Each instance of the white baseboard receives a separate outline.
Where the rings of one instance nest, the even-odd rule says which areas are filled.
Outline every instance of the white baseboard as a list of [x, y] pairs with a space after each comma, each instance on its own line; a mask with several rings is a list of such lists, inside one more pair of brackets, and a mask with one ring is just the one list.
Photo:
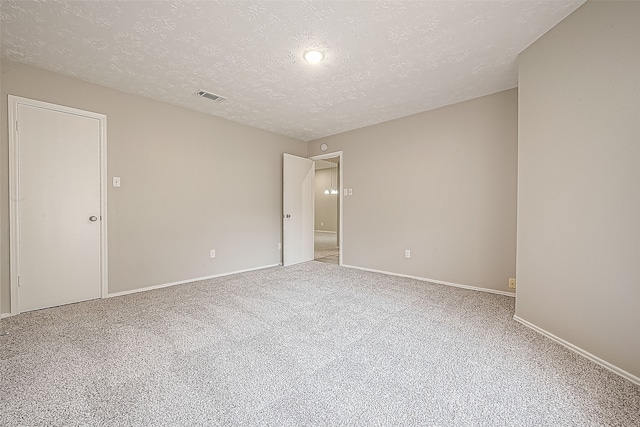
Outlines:
[[314, 232], [322, 233], [326, 233], [337, 234], [337, 231], [332, 231], [318, 230], [314, 230]]
[[222, 273], [220, 274], [190, 279], [174, 282], [157, 285], [125, 291], [113, 293], [108, 293], [106, 298], [116, 297], [125, 295], [159, 289], [178, 285], [200, 281], [205, 280], [247, 272], [252, 271], [275, 267], [282, 264], [272, 264], [274, 265], [269, 265], [252, 268], [230, 272]]
[[496, 290], [454, 283], [420, 277], [397, 273], [373, 269], [355, 266], [350, 265], [342, 264], [344, 267], [373, 272], [394, 276], [403, 277], [431, 283], [449, 286], [471, 290], [484, 292], [502, 295], [511, 297], [515, 297], [515, 293]]
[[637, 385], [640, 385], [640, 378], [606, 361], [569, 342], [515, 315], [514, 315], [513, 319], [519, 323], [541, 334], [562, 345], [572, 351], [579, 354], [584, 357], [620, 376], [628, 380]]
[[10, 313], [1, 313], [0, 315], [0, 319], [10, 317], [13, 315]]

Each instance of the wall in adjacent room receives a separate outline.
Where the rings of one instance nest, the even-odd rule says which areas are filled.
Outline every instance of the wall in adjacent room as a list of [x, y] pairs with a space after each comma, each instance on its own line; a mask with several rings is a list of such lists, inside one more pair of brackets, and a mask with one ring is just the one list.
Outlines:
[[[342, 151], [343, 187], [352, 189], [352, 196], [343, 196], [343, 238], [342, 247], [343, 264], [509, 293], [508, 279], [515, 276], [517, 158], [517, 89], [513, 89], [426, 112], [309, 142], [309, 155], [321, 154], [320, 145], [326, 142], [329, 152]], [[411, 250], [411, 258], [405, 258], [405, 249]]]
[[316, 169], [315, 174], [315, 217], [314, 215], [315, 230], [324, 231], [337, 232], [338, 214], [338, 201], [339, 195], [335, 194], [325, 194], [324, 192], [332, 186], [338, 188], [337, 177], [339, 174], [337, 171], [337, 165], [332, 168]]
[[[282, 154], [286, 152], [306, 157], [307, 149], [304, 142], [141, 97], [128, 94], [73, 78], [3, 59], [2, 64], [2, 132], [0, 142], [0, 214], [2, 230], [0, 244], [2, 312], [9, 312], [9, 230], [7, 98], [9, 94], [107, 114], [108, 161], [108, 177], [121, 176], [122, 187], [108, 189], [109, 293], [115, 293], [280, 263], [282, 187]], [[210, 249], [216, 249], [216, 259], [209, 258]]]
[[517, 267], [518, 280], [516, 314], [518, 318], [600, 359], [636, 382], [640, 381], [640, 186], [640, 2], [587, 2], [523, 52], [519, 59], [520, 102], [519, 109], [519, 188]]

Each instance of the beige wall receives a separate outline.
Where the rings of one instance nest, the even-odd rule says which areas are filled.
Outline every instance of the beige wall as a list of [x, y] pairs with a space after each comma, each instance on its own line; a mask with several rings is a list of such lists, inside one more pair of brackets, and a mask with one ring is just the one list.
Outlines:
[[640, 377], [640, 27], [640, 2], [588, 2], [522, 53], [519, 60], [520, 101], [519, 110], [519, 186], [517, 277], [518, 281], [516, 316], [635, 376]]
[[338, 187], [337, 177], [339, 176], [337, 167], [332, 168], [316, 169], [315, 174], [315, 214], [314, 218], [315, 226], [315, 230], [337, 232], [338, 214], [338, 201], [339, 195], [324, 194], [325, 189], [330, 188], [332, 180], [334, 187]]
[[[113, 293], [280, 263], [282, 155], [286, 152], [306, 157], [306, 144], [300, 141], [144, 98], [127, 94], [14, 62], [2, 60], [2, 129], [0, 147], [0, 213], [2, 237], [0, 241], [2, 312], [9, 311], [8, 177], [7, 93], [106, 114], [108, 127], [108, 177], [121, 176], [123, 187], [108, 190], [109, 293]], [[216, 259], [209, 259], [209, 249], [216, 249]]]
[[[409, 275], [458, 284], [508, 292], [508, 277], [515, 277], [517, 149], [517, 91], [513, 89], [423, 113], [309, 142], [309, 155], [321, 154], [320, 145], [327, 142], [328, 152], [343, 151], [343, 188], [352, 188], [353, 196], [343, 196], [343, 264]], [[411, 259], [404, 259], [404, 249], [411, 249]]]

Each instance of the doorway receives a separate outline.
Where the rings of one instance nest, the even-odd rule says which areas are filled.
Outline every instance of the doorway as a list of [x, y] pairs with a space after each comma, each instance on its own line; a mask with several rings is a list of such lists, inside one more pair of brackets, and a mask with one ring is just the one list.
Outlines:
[[315, 181], [314, 196], [315, 200], [314, 215], [314, 260], [334, 264], [340, 264], [340, 228], [341, 224], [340, 217], [341, 191], [340, 178], [341, 174], [340, 165], [340, 156], [315, 159]]
[[106, 189], [105, 185], [106, 155], [106, 115], [9, 95], [10, 155], [10, 192], [11, 310], [12, 314], [98, 298], [106, 294]]

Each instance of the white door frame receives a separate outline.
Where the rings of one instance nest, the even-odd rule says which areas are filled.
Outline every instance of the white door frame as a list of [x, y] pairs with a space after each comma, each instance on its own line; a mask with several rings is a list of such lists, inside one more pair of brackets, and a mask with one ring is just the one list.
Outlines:
[[326, 153], [314, 156], [308, 158], [311, 160], [322, 160], [332, 158], [339, 157], [340, 161], [339, 168], [339, 222], [338, 230], [339, 228], [338, 236], [339, 258], [339, 265], [343, 264], [343, 205], [344, 207], [343, 198], [343, 151], [336, 151], [338, 152]]
[[101, 217], [100, 226], [100, 285], [101, 298], [106, 298], [108, 289], [107, 222], [107, 133], [106, 115], [16, 96], [8, 95], [9, 149], [9, 195], [10, 247], [10, 265], [11, 315], [19, 314], [18, 272], [20, 263], [19, 256], [19, 228], [20, 214], [18, 201], [19, 197], [19, 178], [20, 164], [17, 131], [17, 113], [19, 105], [26, 105], [95, 119], [99, 121], [100, 127], [100, 213]]

